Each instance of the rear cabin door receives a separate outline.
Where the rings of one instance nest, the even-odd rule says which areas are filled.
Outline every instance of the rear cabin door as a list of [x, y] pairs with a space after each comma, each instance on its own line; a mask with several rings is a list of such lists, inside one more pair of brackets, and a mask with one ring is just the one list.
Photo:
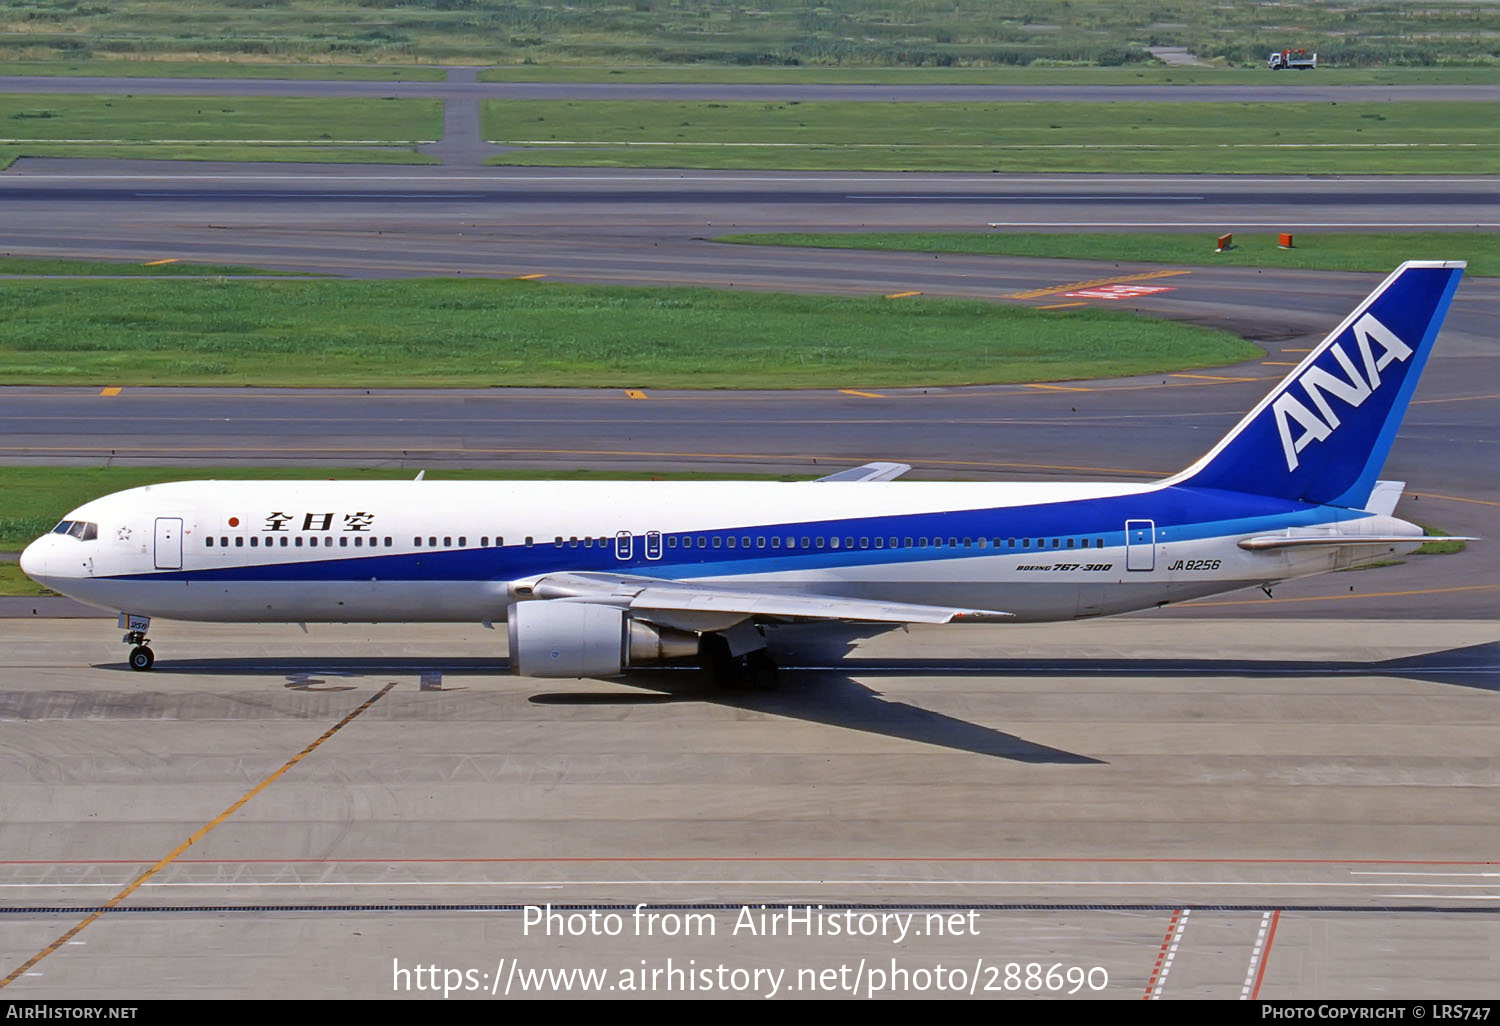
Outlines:
[[1126, 520], [1126, 571], [1154, 571], [1155, 541], [1155, 526], [1152, 520]]

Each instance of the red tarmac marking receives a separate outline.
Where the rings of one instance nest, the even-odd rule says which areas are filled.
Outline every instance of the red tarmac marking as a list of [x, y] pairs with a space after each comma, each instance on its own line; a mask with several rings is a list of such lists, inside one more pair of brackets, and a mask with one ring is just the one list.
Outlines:
[[1278, 909], [1273, 915], [1265, 945], [1261, 955], [1261, 962], [1257, 975], [1254, 988], [1251, 995], [1251, 1000], [1257, 1000], [1268, 962], [1272, 944], [1279, 919], [1280, 912]]

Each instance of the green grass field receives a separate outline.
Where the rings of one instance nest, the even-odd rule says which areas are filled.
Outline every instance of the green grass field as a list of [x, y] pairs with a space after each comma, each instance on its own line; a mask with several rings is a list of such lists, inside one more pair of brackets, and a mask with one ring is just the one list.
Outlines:
[[1491, 3], [1331, 3], [1326, 0], [1281, 0], [1274, 4], [1235, 4], [1212, 0], [1175, 0], [1168, 4], [1123, 0], [856, 0], [811, 4], [798, 0], [630, 0], [433, 0], [405, 5], [362, 0], [4, 0], [6, 26], [0, 56], [68, 60], [138, 58], [367, 63], [455, 62], [525, 64], [905, 67], [1017, 66], [1038, 64], [1127, 65], [1149, 59], [1147, 45], [1186, 46], [1203, 58], [1235, 64], [1262, 63], [1269, 49], [1306, 46], [1337, 66], [1496, 64], [1500, 16]]
[[812, 66], [637, 65], [625, 66], [579, 65], [508, 65], [489, 68], [477, 76], [482, 82], [598, 82], [618, 84], [678, 83], [779, 84], [992, 85], [1103, 85], [1252, 85], [1285, 87], [1369, 85], [1493, 85], [1500, 73], [1493, 67], [1322, 67], [1314, 73], [1275, 73], [1264, 67], [1185, 67], [1151, 63], [1111, 67], [1076, 65], [958, 67]]
[[946, 103], [579, 101], [483, 101], [482, 124], [485, 139], [518, 148], [492, 159], [491, 163], [531, 165], [712, 167], [737, 169], [1245, 173], [1492, 173], [1500, 164], [1500, 103], [1465, 102], [1353, 103]]
[[0, 95], [0, 165], [20, 156], [81, 157], [121, 157], [161, 159], [333, 161], [427, 163], [436, 159], [414, 152], [415, 144], [441, 139], [443, 128], [442, 102], [429, 100], [309, 98], [121, 96], [48, 94], [28, 95]]
[[854, 298], [673, 288], [627, 288], [487, 280], [302, 281], [90, 280], [15, 280], [0, 292], [0, 383], [18, 383], [320, 385], [660, 387], [752, 388], [884, 386], [1049, 380], [1111, 376], [1229, 364], [1257, 356], [1258, 348], [1221, 332], [1101, 310], [1050, 312], [965, 300]]
[[1217, 254], [1213, 232], [1049, 234], [990, 231], [985, 233], [789, 233], [724, 235], [714, 241], [729, 243], [846, 249], [863, 249], [1185, 264], [1201, 266], [1244, 266], [1358, 271], [1390, 271], [1405, 260], [1466, 260], [1469, 275], [1500, 276], [1500, 238], [1492, 232], [1448, 232], [1294, 233], [1294, 249], [1280, 249], [1276, 233], [1234, 233], [1233, 249]]

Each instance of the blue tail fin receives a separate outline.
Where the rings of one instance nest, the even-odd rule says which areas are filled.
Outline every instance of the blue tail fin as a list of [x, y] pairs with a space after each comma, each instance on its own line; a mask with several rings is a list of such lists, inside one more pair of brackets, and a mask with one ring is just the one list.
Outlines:
[[1202, 459], [1172, 479], [1170, 483], [1229, 490], [1362, 509], [1374, 487], [1464, 269], [1464, 262], [1412, 262], [1402, 264], [1257, 406]]

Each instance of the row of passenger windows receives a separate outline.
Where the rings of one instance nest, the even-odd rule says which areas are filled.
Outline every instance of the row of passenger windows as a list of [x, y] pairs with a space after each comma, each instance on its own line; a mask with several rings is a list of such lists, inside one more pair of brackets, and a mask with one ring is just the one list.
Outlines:
[[[352, 536], [354, 547], [377, 547], [383, 543], [383, 547], [388, 548], [394, 546], [392, 537], [377, 538], [357, 534], [338, 536], [338, 546], [349, 547]], [[285, 535], [265, 536], [263, 547], [271, 548], [279, 541], [279, 547], [304, 547], [304, 536], [291, 536]], [[333, 547], [334, 537], [313, 535], [306, 538], [306, 546], [311, 547]], [[231, 547], [231, 537], [220, 536], [217, 540], [212, 536], [205, 536], [205, 547]], [[262, 547], [260, 536], [250, 535], [248, 543], [250, 547]], [[233, 536], [233, 547], [244, 547], [246, 542], [245, 536]]]

